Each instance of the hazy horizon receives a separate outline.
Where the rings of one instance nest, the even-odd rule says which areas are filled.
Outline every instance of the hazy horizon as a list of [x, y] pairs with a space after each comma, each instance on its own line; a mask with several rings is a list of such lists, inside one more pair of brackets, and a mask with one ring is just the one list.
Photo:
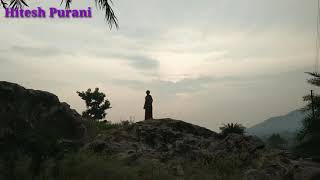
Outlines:
[[[83, 102], [75, 92], [97, 87], [105, 92], [113, 108], [108, 111], [107, 119], [115, 122], [134, 116], [136, 121], [143, 120], [144, 113], [143, 106], [146, 89], [150, 90], [154, 100], [154, 117], [179, 119], [215, 130], [223, 123], [236, 122], [249, 127], [273, 116], [284, 115], [303, 106], [302, 96], [310, 92], [310, 87], [306, 82], [307, 75], [303, 73], [314, 70], [316, 47], [316, 1], [286, 0], [281, 1], [271, 0], [241, 0], [237, 1], [223, 0], [184, 1], [180, 0], [169, 1], [143, 0], [136, 2], [125, 0], [114, 0], [114, 9], [119, 21], [120, 29], [109, 30], [101, 11], [95, 10], [94, 2], [84, 1], [73, 1], [72, 8], [80, 8], [93, 7], [93, 19], [71, 20], [51, 19], [6, 19], [1, 15], [1, 30], [0, 39], [3, 44], [0, 48], [0, 80], [13, 82], [29, 88], [44, 90], [56, 94], [60, 100], [68, 103], [80, 113], [85, 107]], [[42, 7], [57, 6], [61, 3], [42, 1], [29, 3], [30, 7]]]

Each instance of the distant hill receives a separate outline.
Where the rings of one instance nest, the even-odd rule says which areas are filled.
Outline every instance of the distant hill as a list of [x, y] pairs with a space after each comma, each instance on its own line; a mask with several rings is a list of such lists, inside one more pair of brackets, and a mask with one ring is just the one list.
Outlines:
[[298, 110], [296, 110], [291, 112], [286, 115], [275, 117], [270, 118], [262, 122], [247, 129], [248, 134], [256, 135], [260, 137], [265, 137], [270, 135], [274, 133], [278, 133], [285, 136], [290, 136], [295, 133], [296, 133], [298, 129], [300, 129], [302, 125], [302, 121], [306, 115], [307, 114]]

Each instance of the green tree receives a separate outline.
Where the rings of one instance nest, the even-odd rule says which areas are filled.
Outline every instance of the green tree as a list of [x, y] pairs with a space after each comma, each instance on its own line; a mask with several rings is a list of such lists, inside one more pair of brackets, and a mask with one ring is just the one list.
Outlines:
[[109, 100], [105, 99], [106, 95], [104, 93], [100, 92], [99, 93], [99, 88], [95, 88], [94, 92], [89, 89], [85, 92], [83, 91], [81, 92], [77, 91], [77, 93], [85, 102], [87, 108], [88, 109], [83, 112], [83, 117], [89, 118], [95, 120], [100, 120], [105, 118], [106, 114], [106, 110], [111, 108]]
[[224, 124], [223, 126], [219, 128], [221, 130], [221, 134], [224, 136], [228, 136], [227, 135], [232, 133], [239, 134], [244, 134], [245, 130], [245, 127], [240, 124], [236, 123], [227, 123], [229, 124]]
[[[308, 113], [305, 119], [303, 120], [302, 125], [303, 125], [298, 134], [299, 146], [298, 144], [297, 150], [309, 155], [313, 155], [320, 156], [320, 145], [319, 147], [320, 141], [320, 95], [318, 94], [314, 94], [312, 99], [310, 94], [303, 97], [303, 100], [307, 102], [307, 104], [302, 110]], [[317, 87], [319, 87], [320, 85], [320, 74], [318, 73], [306, 73], [312, 76], [312, 78], [308, 79], [308, 83]], [[312, 106], [314, 110], [314, 116], [312, 110]]]
[[272, 148], [282, 148], [287, 144], [287, 140], [286, 140], [279, 135], [281, 134], [272, 134], [267, 140], [267, 144]]

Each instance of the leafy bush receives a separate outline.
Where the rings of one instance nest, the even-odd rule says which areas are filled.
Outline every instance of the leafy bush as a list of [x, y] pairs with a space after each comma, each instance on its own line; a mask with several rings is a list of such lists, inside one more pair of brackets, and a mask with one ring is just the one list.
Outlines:
[[224, 124], [223, 126], [219, 128], [221, 130], [221, 134], [224, 136], [228, 136], [227, 135], [232, 133], [239, 134], [244, 134], [245, 130], [245, 127], [240, 124], [236, 123], [227, 123], [229, 124]]

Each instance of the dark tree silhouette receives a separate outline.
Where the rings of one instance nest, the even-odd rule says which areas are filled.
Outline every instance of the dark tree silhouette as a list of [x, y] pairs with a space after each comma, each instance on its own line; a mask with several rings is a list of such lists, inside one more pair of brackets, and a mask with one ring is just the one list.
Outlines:
[[285, 144], [286, 146], [287, 142], [284, 138], [283, 138], [279, 135], [281, 134], [272, 134], [267, 140], [268, 145], [272, 148], [283, 148]]
[[232, 133], [239, 134], [244, 134], [245, 130], [245, 127], [240, 124], [236, 123], [227, 123], [229, 124], [224, 124], [223, 126], [219, 128], [221, 130], [221, 134], [224, 136], [228, 136], [227, 135]]
[[95, 89], [92, 93], [91, 89], [88, 89], [88, 90], [84, 92], [84, 91], [81, 92], [77, 91], [77, 94], [85, 101], [87, 109], [83, 113], [83, 117], [89, 118], [93, 120], [100, 120], [105, 118], [106, 114], [106, 110], [111, 108], [109, 100], [105, 99], [106, 95], [104, 93], [100, 92], [99, 93], [99, 88], [95, 88]]
[[[303, 120], [302, 125], [303, 125], [299, 132], [297, 137], [300, 142], [299, 146], [296, 148], [307, 154], [320, 156], [320, 145], [319, 147], [320, 141], [320, 95], [318, 94], [314, 94], [312, 100], [311, 95], [307, 95], [303, 97], [303, 100], [307, 102], [307, 104], [302, 110], [308, 113], [305, 119]], [[307, 74], [311, 75], [313, 77], [309, 79], [308, 78], [308, 83], [318, 87], [320, 86], [320, 74], [318, 73], [312, 73], [308, 72]], [[312, 110], [312, 106], [314, 110], [314, 116]], [[313, 106], [312, 104], [313, 101]]]
[[[119, 27], [117, 18], [111, 6], [111, 4], [113, 4], [112, 0], [95, 0], [96, 6], [99, 9], [105, 12], [105, 18], [111, 29], [114, 25], [117, 29]], [[18, 9], [28, 6], [26, 0], [0, 0], [1, 4], [3, 7], [4, 8], [13, 8]], [[68, 9], [70, 8], [72, 1], [73, 0], [62, 0], [60, 5], [65, 4], [65, 8]]]

